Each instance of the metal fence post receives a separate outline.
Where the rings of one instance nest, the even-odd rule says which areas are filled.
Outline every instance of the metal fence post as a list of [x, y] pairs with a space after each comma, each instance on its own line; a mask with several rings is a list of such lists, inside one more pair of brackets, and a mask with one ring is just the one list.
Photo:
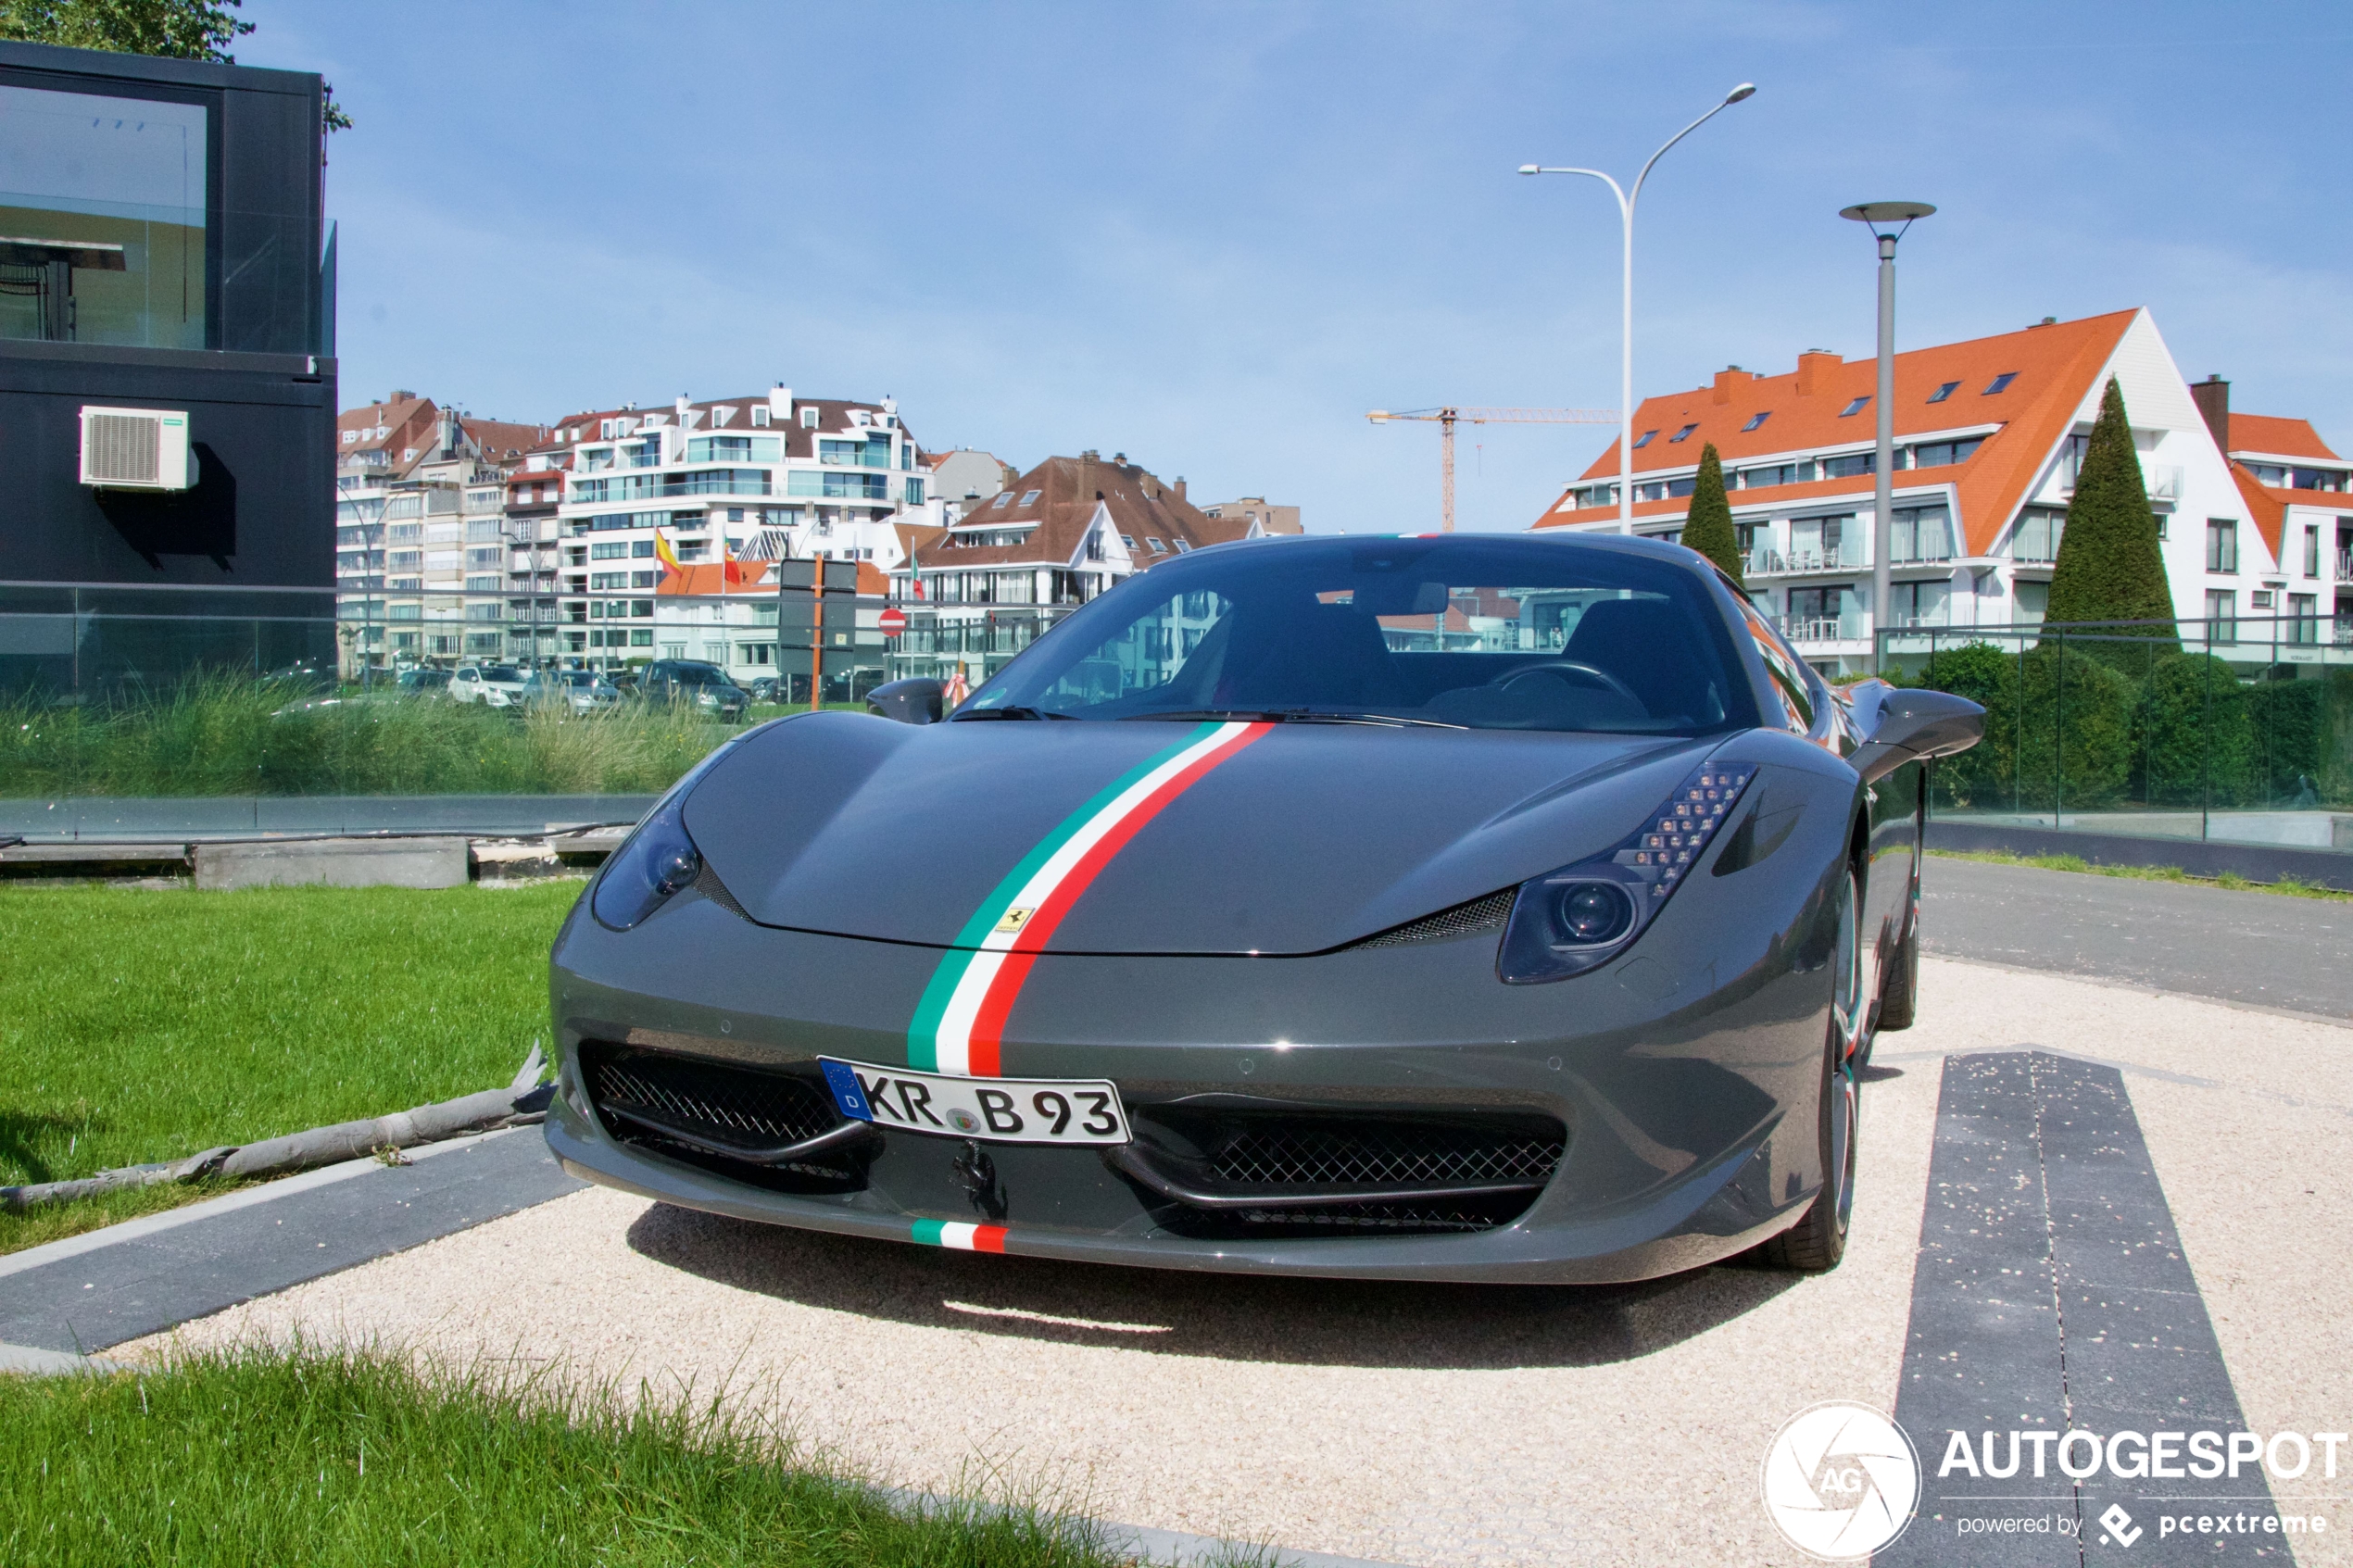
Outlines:
[[2025, 638], [2021, 633], [2017, 640], [2019, 684], [2018, 698], [2014, 719], [2014, 788], [2013, 815], [2022, 815], [2023, 722], [2026, 701], [2025, 674]]
[[2202, 666], [2201, 782], [2201, 843], [2210, 837], [2210, 753], [2212, 734], [2212, 674], [2214, 656], [2212, 650], [2214, 621], [2209, 619], [2207, 622], [2204, 641], [2205, 656]]
[[2063, 830], [2064, 707], [2065, 634], [2062, 629], [2058, 633], [2055, 664], [2055, 703], [2054, 724], [2055, 765], [2054, 792], [2054, 830]]

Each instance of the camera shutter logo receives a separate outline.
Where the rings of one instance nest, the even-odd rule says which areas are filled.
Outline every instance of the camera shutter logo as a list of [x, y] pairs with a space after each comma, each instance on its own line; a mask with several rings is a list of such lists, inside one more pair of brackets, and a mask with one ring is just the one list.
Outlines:
[[1811, 1555], [1828, 1561], [1859, 1560], [1894, 1543], [1909, 1524], [1919, 1500], [1921, 1473], [1918, 1455], [1906, 1435], [1884, 1413], [1869, 1406], [1844, 1401], [1825, 1401], [1799, 1412], [1781, 1426], [1768, 1449], [1763, 1473], [1763, 1496], [1767, 1511], [1788, 1541]]

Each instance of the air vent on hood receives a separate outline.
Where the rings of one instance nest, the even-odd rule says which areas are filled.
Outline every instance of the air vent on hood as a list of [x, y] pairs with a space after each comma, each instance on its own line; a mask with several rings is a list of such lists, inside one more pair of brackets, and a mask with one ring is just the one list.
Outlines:
[[1503, 926], [1509, 914], [1518, 889], [1509, 887], [1403, 924], [1353, 945], [1362, 948], [1449, 939]]

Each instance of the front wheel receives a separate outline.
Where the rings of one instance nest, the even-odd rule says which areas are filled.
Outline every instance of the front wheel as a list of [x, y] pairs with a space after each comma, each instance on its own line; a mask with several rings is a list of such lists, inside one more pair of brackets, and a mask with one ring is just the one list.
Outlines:
[[1812, 1273], [1833, 1269], [1843, 1256], [1852, 1213], [1859, 1099], [1859, 1078], [1869, 1008], [1862, 996], [1858, 880], [1851, 871], [1843, 882], [1833, 955], [1834, 985], [1824, 1051], [1818, 1125], [1823, 1180], [1816, 1198], [1797, 1224], [1763, 1244], [1759, 1254], [1768, 1266]]

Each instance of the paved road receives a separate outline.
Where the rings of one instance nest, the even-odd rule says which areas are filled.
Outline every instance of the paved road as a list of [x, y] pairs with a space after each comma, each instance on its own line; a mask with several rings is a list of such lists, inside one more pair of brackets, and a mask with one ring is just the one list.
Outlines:
[[2353, 1021], [2353, 904], [1931, 857], [1926, 863], [1923, 885], [1926, 953], [2137, 983], [2157, 989], [2276, 1007]]

